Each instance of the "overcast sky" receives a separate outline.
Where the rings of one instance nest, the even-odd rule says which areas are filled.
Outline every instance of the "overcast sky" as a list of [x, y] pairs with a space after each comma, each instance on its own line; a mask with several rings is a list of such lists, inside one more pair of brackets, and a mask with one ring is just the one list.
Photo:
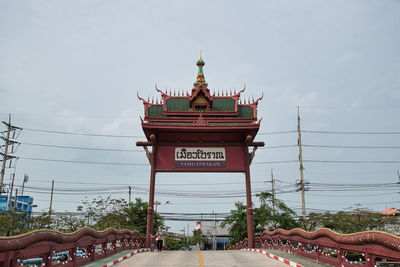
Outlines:
[[[307, 160], [338, 161], [361, 161], [365, 163], [305, 162], [305, 179], [310, 182], [310, 191], [306, 192], [306, 207], [309, 213], [315, 209], [338, 211], [360, 204], [364, 207], [379, 211], [389, 207], [399, 207], [399, 188], [395, 185], [375, 187], [366, 191], [366, 184], [397, 183], [397, 171], [400, 167], [400, 125], [400, 1], [102, 1], [0, 1], [0, 119], [6, 121], [12, 112], [12, 124], [24, 128], [18, 140], [23, 143], [14, 155], [20, 157], [16, 165], [16, 183], [20, 185], [26, 172], [30, 178], [26, 186], [50, 188], [53, 178], [56, 189], [87, 188], [102, 190], [108, 187], [125, 186], [126, 192], [111, 196], [128, 198], [128, 185], [148, 189], [150, 166], [102, 165], [38, 161], [27, 158], [96, 162], [147, 164], [145, 152], [99, 151], [45, 147], [31, 144], [136, 150], [135, 142], [143, 139], [139, 116], [143, 114], [143, 107], [136, 94], [145, 97], [158, 95], [154, 88], [156, 82], [159, 88], [191, 89], [197, 73], [196, 63], [201, 49], [205, 63], [204, 72], [210, 89], [241, 89], [246, 83], [245, 97], [265, 95], [259, 106], [259, 117], [263, 119], [257, 140], [266, 142], [267, 147], [297, 145], [297, 133], [267, 134], [272, 132], [295, 131], [297, 126], [297, 106], [299, 106], [303, 130], [351, 132], [389, 132], [393, 134], [320, 134], [303, 132], [302, 138], [305, 145], [340, 146], [374, 146], [391, 148], [342, 148], [304, 147], [303, 158]], [[244, 200], [244, 174], [157, 174], [156, 200], [163, 202], [157, 209], [162, 212], [229, 212], [234, 202]], [[287, 193], [277, 195], [300, 214], [301, 200], [293, 185], [299, 178], [299, 166], [296, 162], [264, 163], [274, 161], [295, 161], [298, 157], [298, 148], [292, 147], [258, 149], [251, 170], [253, 191], [270, 190], [270, 170], [274, 168], [274, 176], [281, 181], [276, 186]], [[55, 194], [53, 208], [57, 211], [74, 211], [86, 194], [67, 195], [60, 191]], [[37, 211], [48, 209], [50, 195], [28, 187], [25, 192], [33, 196]], [[100, 137], [38, 132], [29, 129], [34, 129], [127, 136], [132, 138]], [[243, 197], [219, 198], [197, 198], [199, 193], [240, 191]], [[342, 192], [331, 184], [363, 184], [362, 188]], [[166, 222], [176, 232], [187, 226], [186, 222]], [[184, 191], [195, 191], [190, 198], [177, 197], [173, 194]], [[147, 194], [134, 189], [134, 196], [148, 200]], [[7, 169], [5, 183], [9, 183], [11, 169]], [[382, 161], [386, 163], [368, 163], [364, 161]], [[260, 203], [253, 196], [255, 207]], [[166, 190], [174, 195], [163, 195]], [[99, 194], [87, 195], [90, 199]]]

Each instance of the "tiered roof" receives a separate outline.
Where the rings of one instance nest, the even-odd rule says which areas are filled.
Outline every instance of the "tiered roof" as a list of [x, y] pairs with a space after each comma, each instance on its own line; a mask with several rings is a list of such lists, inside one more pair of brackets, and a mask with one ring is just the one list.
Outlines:
[[240, 95], [245, 91], [245, 88], [237, 92], [234, 90], [224, 91], [216, 90], [211, 94], [204, 76], [203, 68], [205, 64], [201, 56], [196, 64], [198, 67], [198, 72], [196, 80], [190, 93], [186, 91], [167, 90], [163, 91], [155, 87], [161, 98], [145, 100], [138, 95], [138, 98], [144, 103], [145, 115], [142, 124], [143, 128], [160, 127], [197, 128], [230, 127], [259, 128], [260, 122], [257, 118], [257, 106], [262, 97], [255, 100], [245, 99]]

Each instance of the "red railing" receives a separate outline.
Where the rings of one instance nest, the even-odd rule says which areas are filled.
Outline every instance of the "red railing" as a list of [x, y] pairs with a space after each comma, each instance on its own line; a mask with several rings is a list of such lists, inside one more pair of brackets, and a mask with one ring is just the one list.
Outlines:
[[[385, 264], [399, 264], [399, 265], [386, 265], [389, 266], [400, 266], [400, 239], [399, 237], [391, 234], [379, 231], [369, 231], [351, 234], [340, 234], [328, 229], [323, 229], [313, 232], [309, 232], [299, 229], [293, 229], [289, 231], [281, 229], [278, 229], [272, 232], [265, 230], [261, 236], [255, 238], [256, 248], [281, 250], [293, 254], [335, 266], [345, 267], [350, 266], [385, 266]], [[240, 249], [247, 248], [247, 244], [246, 239], [229, 248], [232, 249]]]
[[101, 258], [112, 255], [117, 252], [129, 249], [144, 248], [145, 237], [140, 237], [138, 231], [118, 230], [112, 228], [101, 231], [97, 231], [90, 228], [84, 228], [72, 233], [64, 233], [52, 230], [38, 230], [17, 236], [5, 237], [0, 237], [0, 267], [14, 267], [23, 265], [27, 265], [32, 262], [39, 262], [41, 266], [80, 266]]

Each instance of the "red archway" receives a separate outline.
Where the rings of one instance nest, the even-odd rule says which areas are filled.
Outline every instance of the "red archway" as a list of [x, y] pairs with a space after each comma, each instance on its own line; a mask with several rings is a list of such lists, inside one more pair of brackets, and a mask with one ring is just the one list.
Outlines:
[[[235, 92], [217, 92], [212, 95], [205, 80], [203, 70], [204, 62], [201, 57], [196, 63], [199, 68], [196, 81], [191, 92], [164, 92], [156, 88], [161, 95], [161, 100], [145, 100], [138, 96], [144, 105], [145, 115], [141, 125], [148, 141], [137, 142], [137, 146], [144, 146], [151, 166], [149, 201], [147, 215], [146, 247], [150, 247], [150, 238], [153, 227], [155, 180], [156, 172], [239, 172], [245, 174], [247, 212], [247, 219], [248, 241], [249, 247], [254, 247], [254, 223], [251, 196], [250, 165], [258, 146], [264, 146], [264, 142], [257, 142], [253, 141], [259, 129], [261, 120], [257, 120], [257, 106], [262, 97], [255, 100], [240, 101], [241, 94], [245, 89]], [[147, 148], [151, 146], [151, 151]]]

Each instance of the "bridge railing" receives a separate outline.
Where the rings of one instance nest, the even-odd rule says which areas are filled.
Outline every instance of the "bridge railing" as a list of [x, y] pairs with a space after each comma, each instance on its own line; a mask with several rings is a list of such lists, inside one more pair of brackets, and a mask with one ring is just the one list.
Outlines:
[[[255, 238], [256, 248], [281, 250], [293, 254], [335, 266], [345, 267], [350, 266], [400, 266], [400, 237], [391, 234], [379, 231], [369, 231], [351, 234], [340, 234], [328, 229], [323, 229], [313, 232], [309, 232], [299, 229], [293, 229], [289, 231], [281, 229], [273, 231], [264, 231], [261, 236]], [[231, 249], [238, 249], [247, 248], [246, 239], [231, 247]]]
[[97, 231], [90, 228], [84, 228], [72, 233], [64, 233], [53, 230], [38, 230], [16, 236], [4, 237], [0, 237], [0, 267], [32, 266], [80, 266], [101, 258], [106, 257], [123, 250], [132, 249], [144, 248], [145, 238], [140, 236], [138, 231], [118, 230], [112, 228], [101, 231]]

